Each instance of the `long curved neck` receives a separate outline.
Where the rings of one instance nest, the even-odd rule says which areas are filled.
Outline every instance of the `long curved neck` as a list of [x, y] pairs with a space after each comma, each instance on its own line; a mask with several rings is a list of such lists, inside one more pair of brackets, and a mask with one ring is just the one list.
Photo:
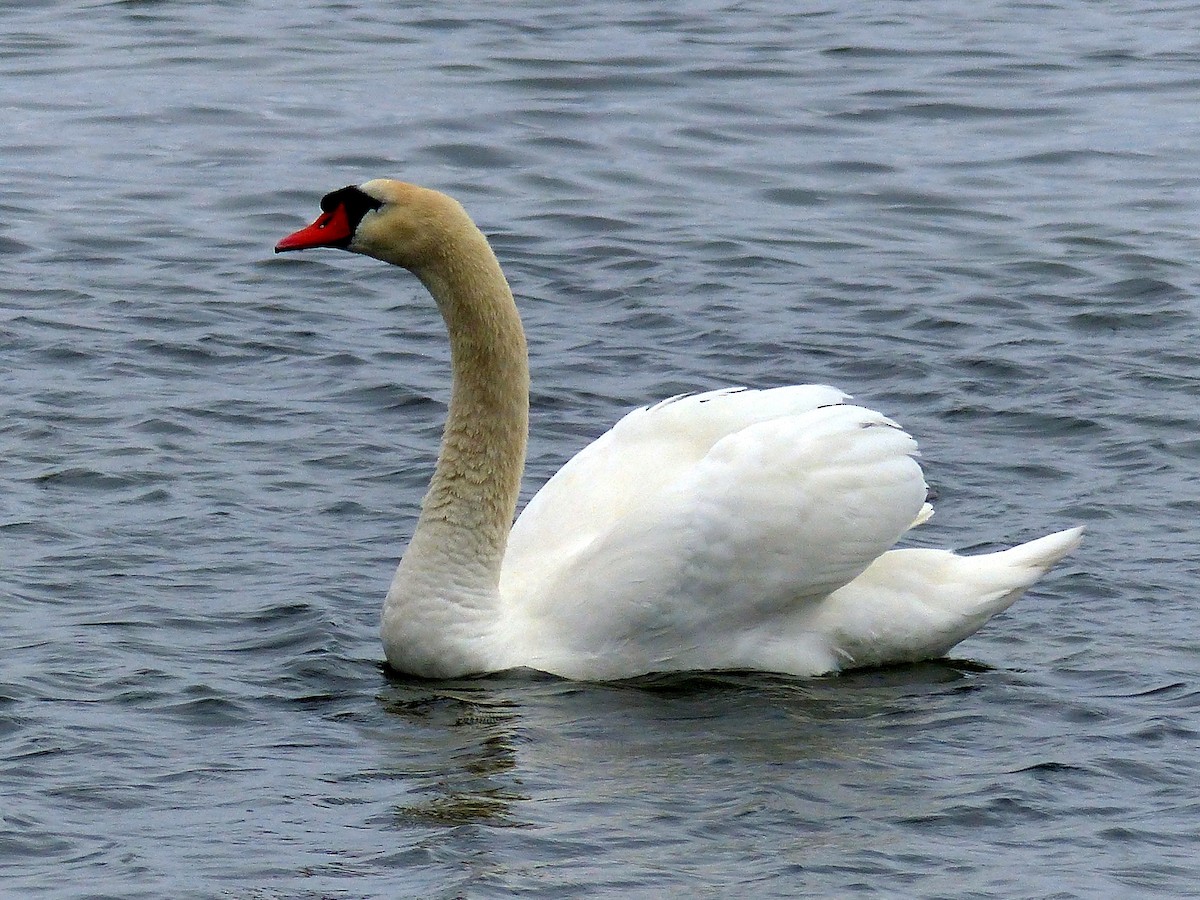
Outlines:
[[436, 469], [423, 502], [416, 533], [435, 529], [441, 538], [453, 536], [458, 547], [470, 546], [479, 565], [497, 578], [515, 511], [523, 471], [528, 427], [529, 381], [526, 340], [513, 296], [492, 251], [481, 234], [473, 228], [467, 238], [448, 248], [440, 266], [420, 276], [437, 302], [449, 334], [453, 386]]
[[[496, 612], [499, 573], [518, 498], [527, 440], [529, 383], [526, 341], [515, 302], [499, 265], [483, 234], [466, 222], [437, 242], [437, 249], [415, 272], [436, 300], [450, 337], [453, 388], [438, 460], [413, 537], [399, 567], [387, 603], [406, 618], [452, 613], [458, 623], [486, 624]], [[425, 641], [437, 642], [433, 635], [423, 635]]]

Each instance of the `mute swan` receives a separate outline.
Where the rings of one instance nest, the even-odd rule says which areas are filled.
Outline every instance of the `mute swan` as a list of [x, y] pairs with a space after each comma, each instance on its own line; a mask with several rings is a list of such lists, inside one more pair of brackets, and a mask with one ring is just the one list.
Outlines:
[[370, 256], [410, 270], [435, 298], [450, 336], [453, 388], [438, 461], [415, 530], [384, 602], [381, 633], [387, 660], [394, 669], [423, 677], [454, 677], [524, 666], [575, 679], [604, 680], [670, 670], [748, 669], [810, 676], [858, 667], [939, 657], [1005, 608], [1078, 543], [1082, 528], [1069, 529], [1001, 552], [967, 557], [940, 550], [890, 549], [902, 534], [931, 515], [913, 438], [878, 412], [848, 404], [846, 395], [830, 386], [808, 385], [762, 390], [722, 390], [671, 399], [631, 412], [551, 477], [513, 524], [525, 454], [528, 418], [528, 367], [525, 337], [512, 293], [487, 240], [456, 201], [439, 192], [380, 178], [328, 193], [317, 221], [278, 242], [276, 252], [331, 246]]

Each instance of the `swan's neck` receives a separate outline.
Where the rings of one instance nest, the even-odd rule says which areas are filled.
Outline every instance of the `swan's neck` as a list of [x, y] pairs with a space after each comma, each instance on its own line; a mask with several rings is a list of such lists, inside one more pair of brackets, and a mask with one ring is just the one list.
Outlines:
[[[397, 571], [385, 605], [384, 628], [391, 663], [408, 671], [454, 669], [457, 645], [480, 641], [496, 620], [499, 574], [519, 494], [527, 438], [529, 377], [525, 337], [511, 291], [485, 238], [473, 225], [465, 225], [456, 233], [445, 236], [432, 260], [415, 272], [437, 301], [450, 337], [453, 388], [438, 459], [413, 537]], [[469, 672], [469, 659], [459, 662]]]
[[495, 586], [517, 502], [526, 449], [529, 379], [525, 337], [511, 292], [490, 249], [484, 242], [477, 253], [451, 262], [423, 280], [437, 300], [450, 336], [453, 388], [436, 469], [424, 500], [413, 544], [429, 530], [461, 550], [469, 550], [472, 568], [485, 573], [488, 587]]

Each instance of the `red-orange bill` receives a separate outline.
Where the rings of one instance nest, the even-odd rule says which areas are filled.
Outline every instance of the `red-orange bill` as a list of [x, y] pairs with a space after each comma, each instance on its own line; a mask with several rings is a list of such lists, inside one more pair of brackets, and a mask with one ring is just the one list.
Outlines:
[[339, 205], [331, 211], [323, 214], [311, 224], [285, 237], [276, 244], [275, 253], [321, 247], [334, 247], [343, 248], [348, 244], [353, 234], [344, 206]]

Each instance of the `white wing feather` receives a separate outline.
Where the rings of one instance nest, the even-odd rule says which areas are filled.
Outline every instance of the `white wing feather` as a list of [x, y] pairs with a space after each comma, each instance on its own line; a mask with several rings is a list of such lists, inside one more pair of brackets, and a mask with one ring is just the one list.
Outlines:
[[841, 403], [848, 397], [841, 390], [823, 385], [801, 385], [764, 390], [726, 389], [676, 397], [627, 413], [612, 428], [569, 460], [531, 499], [511, 530], [501, 577], [501, 595], [519, 598], [541, 590], [544, 580], [555, 577], [568, 561], [628, 515], [630, 511], [692, 469], [721, 439], [755, 423]]
[[713, 646], [714, 636], [734, 637], [822, 599], [860, 574], [923, 513], [926, 486], [913, 458], [916, 442], [880, 413], [840, 403], [842, 393], [830, 388], [807, 386], [769, 391], [713, 392], [634, 412], [594, 444], [580, 453], [532, 500], [515, 527], [499, 585], [512, 642], [542, 654], [523, 663], [562, 673], [604, 677], [605, 658], [621, 669], [708, 668], [713, 658], [728, 661], [730, 646]]

